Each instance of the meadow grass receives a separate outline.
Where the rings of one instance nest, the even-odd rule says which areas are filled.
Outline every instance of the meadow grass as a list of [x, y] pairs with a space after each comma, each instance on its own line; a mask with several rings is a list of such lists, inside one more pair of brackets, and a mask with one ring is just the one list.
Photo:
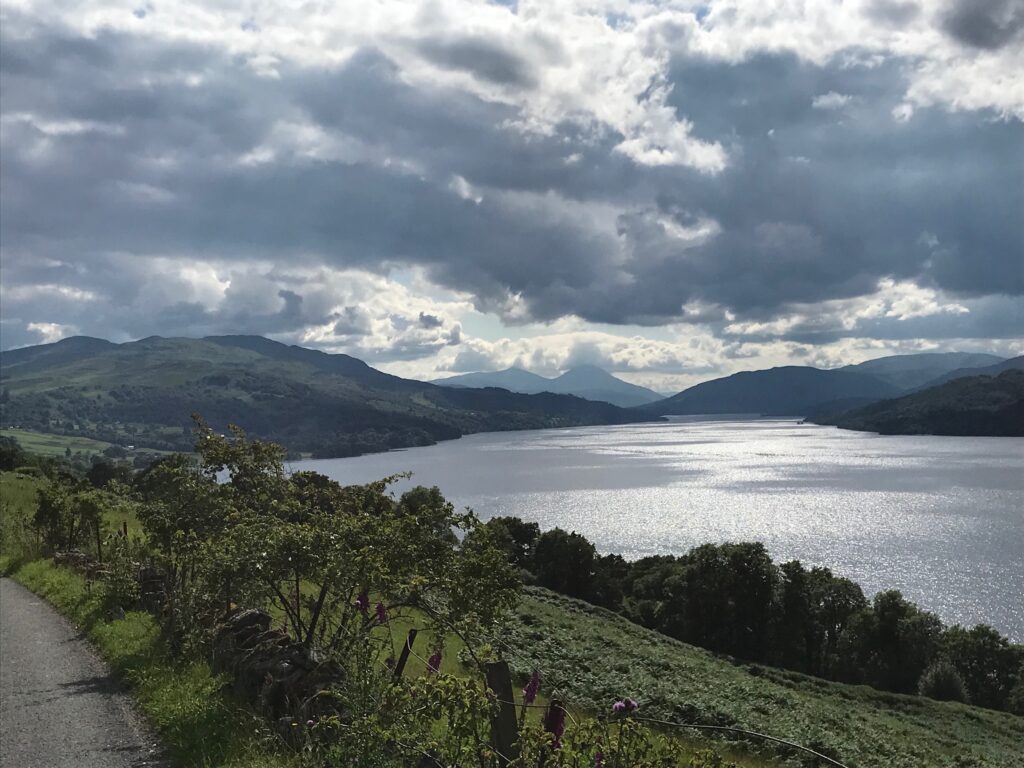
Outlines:
[[[641, 703], [641, 715], [678, 722], [735, 726], [779, 737], [813, 748], [858, 768], [941, 768], [960, 767], [1024, 768], [1024, 718], [1007, 713], [913, 696], [888, 693], [865, 686], [844, 685], [780, 669], [751, 664], [716, 655], [639, 626], [608, 611], [537, 588], [528, 588], [514, 619], [509, 625], [502, 648], [521, 679], [538, 668], [548, 691], [554, 690], [584, 711], [605, 711], [615, 699], [630, 695]], [[765, 748], [765, 754], [779, 753], [773, 748]], [[753, 739], [751, 749], [763, 748]]]

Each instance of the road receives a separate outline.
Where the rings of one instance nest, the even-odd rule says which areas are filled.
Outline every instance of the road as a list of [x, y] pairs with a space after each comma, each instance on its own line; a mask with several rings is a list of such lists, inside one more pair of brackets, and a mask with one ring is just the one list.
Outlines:
[[153, 739], [134, 710], [131, 701], [82, 635], [50, 606], [16, 582], [0, 578], [0, 768], [166, 768]]

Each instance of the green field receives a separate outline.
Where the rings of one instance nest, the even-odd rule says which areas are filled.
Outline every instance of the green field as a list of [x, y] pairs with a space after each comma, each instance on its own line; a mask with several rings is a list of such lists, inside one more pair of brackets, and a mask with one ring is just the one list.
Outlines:
[[72, 454], [81, 453], [88, 455], [97, 454], [110, 447], [111, 443], [85, 437], [58, 435], [19, 429], [0, 429], [0, 436], [14, 438], [25, 451], [38, 455], [52, 457], [62, 457], [66, 455], [66, 450], [70, 448]]

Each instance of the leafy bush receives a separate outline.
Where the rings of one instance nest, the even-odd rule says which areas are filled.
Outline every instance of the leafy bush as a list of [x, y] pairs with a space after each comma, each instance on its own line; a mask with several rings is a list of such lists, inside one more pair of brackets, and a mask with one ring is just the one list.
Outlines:
[[969, 702], [969, 695], [963, 679], [955, 666], [947, 661], [939, 661], [928, 667], [921, 676], [918, 687], [920, 695], [939, 700], [948, 701], [955, 701], [965, 703]]

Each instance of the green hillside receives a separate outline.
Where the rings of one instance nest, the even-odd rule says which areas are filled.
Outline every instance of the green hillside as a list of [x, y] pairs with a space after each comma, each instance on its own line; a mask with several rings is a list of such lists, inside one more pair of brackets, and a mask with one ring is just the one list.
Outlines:
[[899, 394], [899, 388], [873, 376], [844, 370], [821, 370], [810, 367], [786, 366], [763, 370], [742, 372], [698, 384], [666, 399], [635, 409], [642, 412], [663, 415], [715, 414], [750, 414], [792, 416], [809, 415], [829, 403], [847, 400], [870, 401]]
[[254, 336], [169, 339], [154, 337], [119, 345], [81, 337], [2, 354], [3, 426], [169, 450], [190, 450], [191, 412], [199, 411], [220, 431], [233, 422], [254, 435], [284, 444], [291, 452], [323, 456], [343, 456], [432, 443], [473, 432], [620, 423], [643, 420], [645, 416], [602, 403], [556, 394], [521, 395], [499, 390], [450, 389], [388, 375], [346, 355], [331, 355]]
[[878, 432], [882, 434], [907, 434], [1024, 436], [1024, 370], [1009, 369], [996, 376], [973, 376], [960, 378], [899, 398], [886, 400], [840, 414], [814, 420], [848, 429]]
[[1019, 768], [1024, 766], [1024, 717], [916, 696], [886, 693], [864, 686], [844, 685], [770, 667], [738, 662], [691, 646], [638, 626], [608, 611], [542, 589], [528, 588], [501, 648], [510, 656], [515, 671], [524, 677], [539, 669], [546, 691], [556, 690], [584, 711], [603, 711], [617, 698], [630, 695], [640, 703], [643, 716], [677, 722], [731, 726], [768, 734], [812, 747], [857, 768], [929, 768], [978, 767]]
[[[972, 375], [962, 371], [987, 366], [992, 366], [1002, 363], [1004, 359], [991, 354], [983, 353], [947, 352], [943, 353], [923, 353], [887, 356], [870, 360], [857, 364], [844, 366], [841, 370], [870, 375], [887, 382], [905, 391], [925, 386], [939, 377], [956, 377], [953, 372], [961, 371], [959, 375]], [[989, 372], [979, 370], [971, 373]]]

